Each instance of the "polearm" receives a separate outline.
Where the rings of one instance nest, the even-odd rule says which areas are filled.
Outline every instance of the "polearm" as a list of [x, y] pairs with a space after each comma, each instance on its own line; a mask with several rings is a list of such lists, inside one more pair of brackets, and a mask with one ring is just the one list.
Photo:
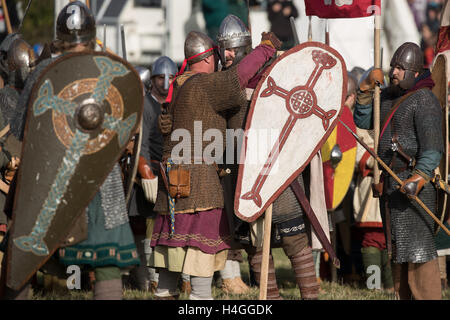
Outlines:
[[[351, 133], [362, 147], [367, 150], [370, 154], [386, 171], [386, 172], [390, 174], [398, 184], [402, 185], [403, 181], [389, 168], [389, 166], [384, 163], [371, 148], [360, 139], [358, 135], [351, 130], [346, 124], [339, 120], [344, 127]], [[426, 213], [430, 215], [441, 228], [450, 236], [450, 231], [446, 227], [432, 212], [420, 199], [420, 198], [414, 195], [406, 195], [411, 199], [415, 200], [425, 211]]]
[[[381, 68], [381, 54], [380, 45], [381, 23], [381, 7], [374, 5], [367, 7], [367, 13], [374, 13], [375, 26], [374, 29], [374, 68]], [[375, 153], [378, 154], [378, 149], [380, 130], [380, 94], [381, 90], [379, 86], [376, 85], [374, 95], [373, 111], [374, 123], [374, 145]], [[380, 172], [379, 168], [377, 164], [375, 164], [374, 169], [374, 184], [379, 184], [380, 180]]]
[[250, 13], [250, 9], [249, 0], [246, 1], [248, 13], [247, 18], [247, 20], [248, 28], [251, 35], [251, 29], [252, 31], [251, 26]]
[[22, 27], [23, 23], [25, 19], [25, 17], [26, 17], [32, 2], [32, 0], [29, 0], [23, 16], [21, 21], [20, 22], [18, 29], [19, 34], [20, 32], [20, 31]]
[[267, 298], [268, 273], [270, 258], [270, 239], [271, 231], [272, 215], [272, 211], [273, 205], [272, 204], [266, 209], [264, 217], [263, 242], [262, 251], [261, 272], [260, 281], [259, 296], [259, 300], [266, 300]]
[[103, 44], [102, 51], [105, 52], [106, 52], [107, 47], [106, 46], [106, 24], [104, 24], [103, 27]]
[[312, 18], [313, 17], [309, 16], [308, 29], [308, 41], [311, 42], [312, 40]]
[[[296, 197], [299, 203], [303, 209], [311, 224], [314, 230], [319, 241], [330, 256], [332, 260], [332, 268], [340, 268], [340, 262], [335, 252], [333, 245], [329, 242], [327, 237], [316, 216], [304, 193], [304, 191], [298, 182], [299, 181], [294, 180], [290, 186]], [[292, 32], [294, 36], [295, 45], [299, 45], [299, 39], [296, 27], [295, 26], [294, 19], [292, 16], [290, 19]]]
[[122, 53], [122, 58], [125, 60], [127, 60], [127, 55], [126, 44], [125, 37], [124, 26], [122, 23], [120, 26], [121, 37]]
[[295, 21], [294, 17], [291, 16], [290, 19], [290, 23], [294, 39], [295, 46], [296, 44], [297, 46], [300, 42], [295, 25]]
[[4, 14], [7, 28], [8, 34], [9, 34], [13, 33], [8, 10], [6, 3], [6, 0], [2, 0], [1, 3], [2, 3], [2, 7]]
[[[271, 232], [272, 214], [272, 210], [273, 206], [271, 203], [265, 212], [264, 218], [263, 241], [262, 252], [261, 271], [260, 275], [259, 296], [259, 300], [267, 300], [268, 274], [269, 270], [270, 254], [270, 238]], [[249, 0], [247, 0], [248, 18], [248, 28], [251, 35], [251, 28], [250, 11]]]

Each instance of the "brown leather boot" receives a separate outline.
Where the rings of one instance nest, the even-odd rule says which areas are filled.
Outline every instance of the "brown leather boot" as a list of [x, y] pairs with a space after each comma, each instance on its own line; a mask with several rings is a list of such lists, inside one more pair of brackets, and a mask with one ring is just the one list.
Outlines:
[[241, 277], [238, 277], [234, 278], [234, 279], [237, 284], [243, 291], [243, 293], [247, 293], [250, 290], [246, 283], [243, 281]]
[[239, 278], [230, 278], [228, 279], [222, 279], [222, 288], [225, 293], [230, 294], [243, 294], [247, 292], [248, 291], [248, 287], [247, 290], [240, 285], [237, 279]]

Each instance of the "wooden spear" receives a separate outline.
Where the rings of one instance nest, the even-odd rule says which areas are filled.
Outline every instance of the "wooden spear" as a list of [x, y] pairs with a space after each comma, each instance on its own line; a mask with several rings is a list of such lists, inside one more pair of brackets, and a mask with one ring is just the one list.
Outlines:
[[312, 18], [313, 17], [309, 16], [308, 32], [308, 41], [311, 42], [312, 40]]
[[260, 280], [260, 285], [259, 300], [266, 300], [267, 298], [268, 271], [269, 267], [270, 247], [271, 226], [272, 222], [272, 209], [273, 205], [271, 204], [265, 211], [264, 221], [264, 225], [263, 234], [264, 234], [262, 251], [261, 273]]
[[[374, 12], [375, 25], [374, 30], [374, 68], [381, 68], [381, 54], [380, 45], [381, 23], [381, 8], [374, 5], [367, 8], [367, 13]], [[380, 130], [380, 95], [381, 91], [379, 86], [376, 85], [374, 95], [374, 115], [374, 149], [376, 154], [378, 154], [378, 149]], [[374, 183], [379, 185], [380, 179], [380, 171], [377, 163], [375, 163], [374, 170]]]
[[[404, 182], [396, 175], [388, 165], [381, 160], [375, 152], [362, 141], [362, 139], [357, 136], [346, 124], [339, 120], [341, 123], [355, 138], [370, 154], [376, 161], [378, 163], [385, 169], [388, 174], [392, 176], [395, 181], [401, 186]], [[427, 214], [431, 216], [440, 227], [450, 236], [450, 231], [446, 227], [432, 212], [421, 200], [420, 198], [414, 195], [407, 195], [410, 199], [414, 200], [424, 209]]]
[[2, 0], [2, 6], [5, 18], [8, 34], [11, 34], [13, 32], [8, 11], [7, 5], [6, 4], [6, 0]]

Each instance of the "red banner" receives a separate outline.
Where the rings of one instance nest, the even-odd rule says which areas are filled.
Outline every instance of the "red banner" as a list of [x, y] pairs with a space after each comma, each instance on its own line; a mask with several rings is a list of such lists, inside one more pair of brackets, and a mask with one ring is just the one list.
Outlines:
[[438, 40], [436, 46], [436, 54], [445, 51], [450, 50], [450, 1], [445, 4], [446, 5], [442, 11], [441, 27], [440, 28], [438, 36]]
[[317, 16], [321, 18], [352, 18], [367, 17], [376, 14], [381, 14], [381, 0], [305, 0], [306, 12], [306, 16]]

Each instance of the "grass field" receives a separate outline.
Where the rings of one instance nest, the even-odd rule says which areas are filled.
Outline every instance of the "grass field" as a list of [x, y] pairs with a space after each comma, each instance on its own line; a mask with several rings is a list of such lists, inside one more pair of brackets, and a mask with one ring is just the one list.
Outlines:
[[[381, 290], [370, 290], [361, 286], [356, 284], [350, 285], [346, 284], [323, 281], [321, 285], [319, 300], [395, 300], [394, 294]], [[289, 260], [285, 255], [282, 249], [274, 249], [273, 253], [278, 284], [282, 298], [286, 300], [300, 300], [300, 294], [296, 284], [294, 274]], [[42, 293], [42, 292], [33, 293], [32, 300], [92, 300], [92, 292], [79, 290], [66, 290], [68, 289]], [[248, 294], [242, 295], [229, 295], [225, 293], [217, 286], [213, 284], [213, 296], [215, 300], [257, 300], [259, 297], [259, 289], [253, 286]], [[129, 300], [149, 300], [153, 299], [153, 294], [137, 290], [132, 290], [124, 289], [124, 299]], [[248, 283], [249, 274], [246, 257], [244, 257], [244, 261], [241, 265], [241, 271], [243, 280]], [[450, 300], [450, 290], [446, 290], [443, 294], [443, 299]], [[182, 294], [179, 299], [187, 300], [189, 296]]]

